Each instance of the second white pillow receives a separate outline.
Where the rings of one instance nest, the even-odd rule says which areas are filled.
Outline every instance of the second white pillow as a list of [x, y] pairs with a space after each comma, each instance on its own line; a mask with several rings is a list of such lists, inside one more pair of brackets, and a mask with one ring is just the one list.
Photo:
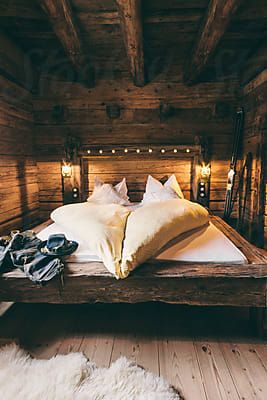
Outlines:
[[150, 175], [148, 177], [146, 186], [146, 190], [143, 197], [142, 204], [147, 204], [147, 203], [163, 201], [171, 199], [176, 199], [178, 198], [183, 199], [184, 197], [181, 189], [174, 174], [169, 177], [169, 178], [164, 185], [161, 182]]

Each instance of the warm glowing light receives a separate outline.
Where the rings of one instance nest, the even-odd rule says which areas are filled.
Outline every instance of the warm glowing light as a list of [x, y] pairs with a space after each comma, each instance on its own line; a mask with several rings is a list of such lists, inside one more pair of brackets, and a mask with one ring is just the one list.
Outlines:
[[115, 154], [116, 150], [114, 149], [112, 149], [112, 153]]
[[186, 150], [187, 153], [190, 153], [190, 149], [188, 147]]
[[165, 149], [161, 149], [161, 153], [165, 153]]
[[202, 163], [201, 170], [200, 168], [200, 173], [202, 178], [206, 178], [206, 179], [210, 177], [211, 171], [210, 164], [208, 164]]
[[172, 151], [175, 153], [179, 152], [178, 151], [176, 148]]
[[91, 150], [89, 148], [87, 151], [88, 154], [91, 154]]
[[62, 169], [62, 176], [68, 178], [66, 177], [71, 177], [72, 175], [72, 167], [71, 163], [63, 162]]
[[148, 150], [149, 153], [152, 153], [153, 151], [150, 147]]
[[136, 153], [140, 153], [140, 149], [136, 149]]
[[100, 154], [103, 154], [103, 150], [101, 148], [99, 151]]
[[126, 147], [124, 150], [125, 153], [128, 153], [128, 149]]

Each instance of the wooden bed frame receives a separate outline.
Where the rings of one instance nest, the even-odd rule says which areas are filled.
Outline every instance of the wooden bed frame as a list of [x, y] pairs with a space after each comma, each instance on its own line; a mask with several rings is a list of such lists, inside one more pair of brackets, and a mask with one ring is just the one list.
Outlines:
[[[257, 325], [261, 332], [267, 333], [266, 309], [267, 305], [267, 253], [249, 243], [219, 217], [211, 216], [211, 221], [218, 228], [241, 250], [248, 260], [247, 264], [238, 264], [190, 263], [154, 260], [145, 264], [132, 273], [127, 279], [117, 281], [100, 262], [76, 263], [68, 263], [65, 269], [63, 286], [57, 278], [44, 287], [37, 286], [28, 279], [18, 269], [0, 276], [0, 301], [73, 304], [74, 303], [93, 303], [97, 302], [110, 303], [123, 302], [132, 303], [154, 301], [178, 304], [217, 306], [238, 306], [251, 308], [253, 318], [257, 320]], [[48, 221], [35, 228], [36, 233], [49, 225], [52, 221]], [[196, 159], [199, 154], [199, 148], [196, 153], [192, 151], [193, 163], [191, 164], [195, 169]], [[191, 199], [193, 195], [192, 184], [192, 174], [190, 174], [191, 189], [188, 193]], [[186, 180], [182, 183], [186, 186]]]
[[[248, 242], [219, 217], [211, 216], [212, 223], [224, 233], [243, 253], [247, 258], [248, 264], [240, 264], [188, 263], [168, 261], [155, 261], [144, 264], [131, 274], [127, 279], [117, 281], [100, 262], [76, 263], [68, 263], [65, 268], [64, 279], [64, 285], [56, 279], [43, 287], [34, 284], [18, 269], [0, 276], [0, 301], [47, 303], [72, 304], [77, 303], [115, 303], [119, 302], [132, 303], [158, 301], [175, 304], [203, 305], [212, 306], [235, 306], [251, 308], [253, 318], [257, 320], [257, 325], [261, 332], [267, 334], [267, 323], [265, 310], [267, 306], [267, 253], [263, 250], [257, 248]], [[37, 233], [53, 222], [47, 221], [34, 229]]]

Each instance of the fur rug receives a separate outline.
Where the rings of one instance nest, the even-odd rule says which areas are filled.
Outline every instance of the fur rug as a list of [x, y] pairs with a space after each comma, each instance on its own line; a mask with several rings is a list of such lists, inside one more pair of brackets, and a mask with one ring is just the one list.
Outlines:
[[88, 361], [82, 353], [71, 353], [67, 355], [58, 355], [49, 360], [40, 360], [34, 359], [17, 345], [13, 344], [0, 349], [0, 399], [9, 400], [120, 400], [180, 400], [179, 395], [162, 379], [142, 369], [123, 357], [119, 359], [108, 368], [99, 368], [94, 364]]

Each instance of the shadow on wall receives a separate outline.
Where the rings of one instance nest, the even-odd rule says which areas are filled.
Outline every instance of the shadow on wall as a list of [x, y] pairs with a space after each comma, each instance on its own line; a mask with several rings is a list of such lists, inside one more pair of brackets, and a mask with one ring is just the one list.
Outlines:
[[29, 203], [29, 197], [28, 192], [27, 179], [25, 161], [22, 160], [17, 162], [17, 173], [18, 185], [19, 193], [18, 191], [19, 208], [21, 217], [21, 221], [20, 226], [24, 229], [28, 227], [30, 222], [29, 219], [29, 214], [30, 210]]

